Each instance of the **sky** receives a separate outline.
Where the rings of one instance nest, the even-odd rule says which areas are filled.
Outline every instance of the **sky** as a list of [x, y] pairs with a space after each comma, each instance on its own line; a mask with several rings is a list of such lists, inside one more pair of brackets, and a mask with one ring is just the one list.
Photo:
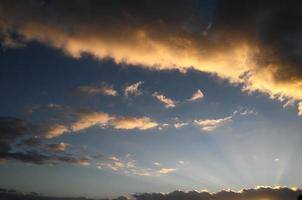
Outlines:
[[[83, 0], [69, 1], [43, 0], [21, 1], [4, 0], [0, 2], [0, 161], [0, 188], [10, 188], [25, 192], [36, 192], [52, 196], [80, 196], [108, 198], [141, 193], [165, 193], [175, 191], [199, 191], [218, 192], [222, 190], [240, 191], [255, 188], [261, 192], [273, 189], [293, 196], [294, 188], [302, 188], [301, 168], [302, 118], [302, 46], [301, 1], [198, 0], [177, 1]], [[164, 197], [134, 196], [138, 199], [160, 199]]]

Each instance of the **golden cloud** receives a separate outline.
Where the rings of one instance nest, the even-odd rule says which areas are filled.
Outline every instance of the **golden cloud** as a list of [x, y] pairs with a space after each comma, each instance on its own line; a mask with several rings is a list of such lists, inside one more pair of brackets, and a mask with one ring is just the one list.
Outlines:
[[[257, 91], [267, 94], [272, 98], [282, 101], [292, 100], [297, 101], [302, 101], [302, 74], [300, 69], [301, 59], [298, 35], [301, 33], [301, 28], [294, 29], [295, 33], [290, 27], [301, 27], [297, 22], [294, 14], [281, 16], [279, 14], [281, 8], [277, 8], [270, 3], [264, 4], [256, 9], [252, 1], [243, 1], [243, 5], [251, 5], [241, 7], [242, 13], [234, 12], [234, 7], [239, 7], [231, 2], [218, 4], [215, 20], [202, 29], [197, 7], [193, 1], [171, 4], [167, 2], [161, 4], [161, 11], [156, 3], [147, 3], [150, 8], [147, 12], [139, 12], [145, 9], [145, 4], [122, 3], [118, 5], [114, 3], [105, 6], [100, 2], [87, 1], [74, 5], [72, 10], [67, 2], [53, 2], [41, 7], [28, 3], [19, 3], [15, 6], [9, 2], [1, 3], [0, 25], [5, 39], [11, 39], [10, 32], [15, 32], [22, 36], [22, 42], [38, 41], [63, 50], [67, 54], [78, 59], [84, 53], [88, 53], [99, 59], [112, 58], [117, 64], [124, 63], [149, 69], [162, 70], [177, 69], [181, 71], [192, 69], [215, 75], [234, 84], [241, 85], [244, 91], [251, 92]], [[295, 13], [296, 4], [288, 4], [284, 9], [291, 10]], [[106, 6], [113, 6], [108, 11]], [[55, 10], [55, 14], [48, 11]], [[283, 25], [283, 21], [290, 22]], [[265, 11], [266, 15], [260, 15]], [[272, 32], [267, 30], [277, 30]]]
[[112, 126], [116, 129], [127, 129], [125, 130], [134, 129], [145, 130], [154, 128], [158, 126], [159, 124], [147, 117], [138, 118], [134, 117], [121, 117], [114, 119], [112, 122]]
[[154, 92], [152, 95], [152, 96], [165, 105], [166, 108], [171, 108], [176, 106], [176, 102], [173, 100], [169, 98], [164, 95], [157, 92]]
[[101, 127], [106, 126], [111, 119], [112, 119], [107, 113], [99, 112], [91, 112], [87, 113], [84, 113], [80, 118], [80, 119], [71, 125], [71, 130], [74, 132], [80, 131], [91, 127], [96, 125]]

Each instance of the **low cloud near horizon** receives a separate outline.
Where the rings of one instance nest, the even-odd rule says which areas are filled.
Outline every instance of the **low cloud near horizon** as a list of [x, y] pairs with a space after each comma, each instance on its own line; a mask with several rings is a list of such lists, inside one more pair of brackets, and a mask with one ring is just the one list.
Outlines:
[[[257, 187], [254, 189], [244, 189], [238, 192], [230, 190], [223, 190], [215, 193], [211, 193], [204, 191], [199, 192], [197, 191], [189, 191], [187, 192], [178, 190], [173, 192], [167, 193], [161, 193], [163, 192], [155, 193], [139, 193], [128, 196], [121, 196], [117, 198], [113, 198], [111, 199], [107, 198], [103, 198], [103, 200], [125, 200], [129, 199], [142, 200], [262, 200], [266, 199], [273, 200], [296, 200], [298, 196], [302, 194], [302, 189], [293, 189], [285, 187], [268, 187], [263, 186], [261, 187]], [[8, 200], [17, 200], [25, 198], [29, 200], [45, 200], [50, 198], [56, 200], [88, 200], [86, 199], [93, 200], [92, 198], [82, 197], [52, 197], [41, 195], [35, 192], [28, 193], [20, 192], [15, 190], [7, 189], [0, 188], [0, 198], [4, 198]]]

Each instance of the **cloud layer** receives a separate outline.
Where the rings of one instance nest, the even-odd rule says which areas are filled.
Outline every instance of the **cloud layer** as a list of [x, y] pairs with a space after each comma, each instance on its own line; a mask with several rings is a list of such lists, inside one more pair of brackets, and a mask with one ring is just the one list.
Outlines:
[[[186, 192], [180, 191], [176, 191], [169, 193], [140, 193], [132, 195], [131, 197], [136, 200], [210, 200], [208, 199], [215, 200], [259, 200], [263, 199], [278, 200], [296, 200], [297, 198], [302, 192], [300, 189], [296, 190], [284, 187], [278, 187], [274, 188], [270, 187], [261, 187], [254, 189], [245, 189], [239, 192], [231, 191], [225, 191], [225, 190], [215, 193], [204, 192], [192, 191]], [[50, 198], [56, 200], [62, 200], [67, 198], [53, 197], [45, 196], [41, 196], [36, 193], [28, 193], [28, 194], [11, 190], [4, 189], [0, 188], [0, 197], [8, 200], [19, 199], [24, 199], [35, 200], [39, 199], [42, 200], [46, 200]], [[129, 199], [129, 197], [122, 196], [111, 200], [125, 200]], [[69, 200], [85, 200], [88, 198], [74, 198], [70, 197]], [[109, 200], [108, 198], [103, 200]]]

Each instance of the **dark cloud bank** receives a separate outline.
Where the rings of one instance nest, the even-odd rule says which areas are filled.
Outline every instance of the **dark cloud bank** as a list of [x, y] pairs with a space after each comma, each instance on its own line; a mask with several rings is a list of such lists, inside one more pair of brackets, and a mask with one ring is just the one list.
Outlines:
[[[297, 200], [298, 196], [302, 194], [302, 190], [294, 190], [287, 188], [259, 188], [257, 189], [246, 189], [240, 192], [226, 191], [221, 191], [216, 193], [200, 192], [192, 191], [188, 192], [176, 191], [169, 193], [164, 194], [160, 193], [145, 193], [137, 194], [127, 197], [122, 196], [112, 200], [125, 200], [129, 199], [140, 200]], [[0, 189], [0, 198], [3, 200], [40, 200], [90, 200], [89, 198], [79, 197], [80, 198], [64, 197], [56, 197], [44, 196], [33, 192], [28, 194], [22, 193], [12, 190]], [[101, 199], [104, 200], [111, 200], [109, 199]]]
[[[4, 161], [9, 160], [15, 160], [28, 163], [39, 164], [56, 164], [64, 162], [74, 164], [83, 164], [89, 161], [85, 158], [76, 158], [70, 155], [66, 154], [56, 154], [49, 152], [45, 149], [40, 149], [40, 151], [37, 151], [39, 145], [42, 145], [42, 141], [38, 138], [34, 137], [39, 135], [43, 128], [41, 126], [33, 125], [26, 121], [22, 119], [13, 117], [0, 117], [0, 160]], [[47, 146], [55, 146], [58, 144], [50, 144]]]

